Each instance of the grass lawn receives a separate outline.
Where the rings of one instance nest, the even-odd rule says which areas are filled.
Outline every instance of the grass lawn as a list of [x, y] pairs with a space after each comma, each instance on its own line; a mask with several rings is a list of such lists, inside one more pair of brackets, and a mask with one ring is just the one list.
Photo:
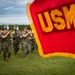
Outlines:
[[23, 59], [23, 55], [21, 49], [18, 53], [18, 56], [15, 56], [12, 50], [11, 62], [7, 63], [9, 62], [3, 62], [2, 55], [1, 53], [0, 56], [0, 75], [75, 75], [75, 59], [62, 57], [56, 57], [44, 58], [40, 57], [37, 51], [33, 51], [35, 52], [32, 54], [30, 52], [29, 57], [29, 59], [27, 60]]

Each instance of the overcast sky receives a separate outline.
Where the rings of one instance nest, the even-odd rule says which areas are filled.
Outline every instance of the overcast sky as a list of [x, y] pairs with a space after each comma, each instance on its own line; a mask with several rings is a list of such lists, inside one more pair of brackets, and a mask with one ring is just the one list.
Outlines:
[[0, 0], [0, 24], [29, 24], [29, 21], [27, 17], [26, 11], [26, 7], [27, 3], [29, 3], [30, 1], [30, 3], [34, 1], [32, 0]]

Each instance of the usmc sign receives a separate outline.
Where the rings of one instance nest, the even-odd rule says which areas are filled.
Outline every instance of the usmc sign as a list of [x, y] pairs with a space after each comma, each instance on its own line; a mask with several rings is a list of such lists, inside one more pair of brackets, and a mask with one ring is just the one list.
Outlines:
[[[49, 9], [42, 12], [39, 12], [37, 15], [38, 20], [40, 23], [39, 24], [44, 32], [49, 33], [47, 32], [52, 32], [54, 28], [57, 30], [71, 29], [73, 24], [73, 28], [75, 28], [75, 4], [71, 4], [69, 5], [65, 6], [67, 5], [65, 5], [59, 8], [60, 7], [57, 7], [53, 9], [49, 10]], [[46, 27], [46, 25], [47, 25], [47, 26]]]
[[31, 28], [34, 30], [37, 43], [39, 48], [39, 52], [41, 56], [45, 57], [54, 56], [66, 56], [75, 58], [75, 0], [62, 0], [64, 1], [60, 0], [36, 0], [28, 7], [28, 11], [32, 20], [31, 24]]

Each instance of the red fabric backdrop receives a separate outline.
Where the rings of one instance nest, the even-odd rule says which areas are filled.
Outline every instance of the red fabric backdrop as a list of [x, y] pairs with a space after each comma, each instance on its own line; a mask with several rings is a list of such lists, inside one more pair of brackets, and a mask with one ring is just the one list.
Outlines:
[[[64, 30], [59, 30], [59, 31], [54, 28], [52, 32], [45, 33], [41, 28], [40, 24], [38, 20], [37, 14], [40, 13], [42, 13], [42, 11], [48, 10], [49, 13], [51, 10], [56, 8], [62, 11], [61, 7], [67, 5], [69, 8], [69, 4], [71, 3], [75, 3], [75, 1], [73, 0], [36, 0], [31, 4], [30, 9], [31, 15], [36, 29], [37, 31], [37, 33], [39, 37], [39, 39], [41, 43], [41, 45], [43, 49], [44, 54], [47, 54], [57, 52], [64, 52], [71, 53], [75, 54], [75, 30], [73, 26], [71, 29], [68, 30], [66, 27]], [[63, 16], [63, 17], [65, 21], [64, 14]]]

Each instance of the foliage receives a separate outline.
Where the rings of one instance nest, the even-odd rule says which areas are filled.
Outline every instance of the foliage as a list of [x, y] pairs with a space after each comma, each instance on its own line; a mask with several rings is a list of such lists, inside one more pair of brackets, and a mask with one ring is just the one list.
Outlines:
[[[16, 25], [10, 24], [8, 25], [11, 31], [12, 30], [14, 29], [14, 26], [19, 26], [19, 29], [22, 30], [23, 30], [24, 27], [27, 27], [30, 31], [30, 28], [31, 30], [30, 25], [22, 25], [14, 24]], [[4, 29], [4, 25], [0, 25], [0, 29], [4, 30], [2, 29]]]

